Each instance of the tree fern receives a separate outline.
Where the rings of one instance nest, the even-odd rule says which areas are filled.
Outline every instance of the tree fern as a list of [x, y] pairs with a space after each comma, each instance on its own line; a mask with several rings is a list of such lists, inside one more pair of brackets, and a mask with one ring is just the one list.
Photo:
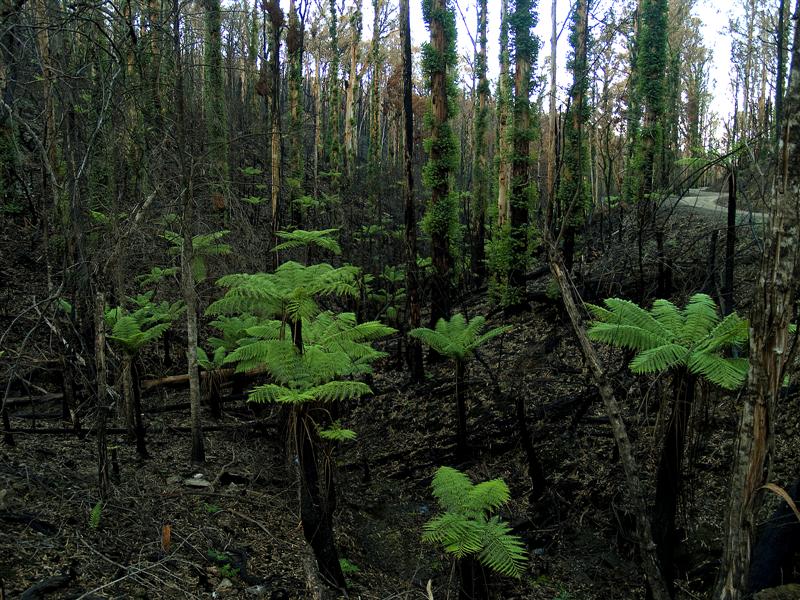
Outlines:
[[433, 330], [424, 327], [410, 330], [409, 336], [419, 339], [440, 354], [455, 359], [463, 359], [472, 354], [476, 348], [493, 338], [510, 330], [510, 326], [501, 326], [482, 334], [480, 334], [486, 322], [484, 316], [476, 316], [468, 322], [461, 313], [456, 313], [450, 320], [440, 319]]
[[[207, 274], [207, 266], [206, 259], [211, 256], [228, 255], [231, 251], [231, 245], [220, 241], [224, 237], [229, 234], [230, 230], [221, 230], [192, 237], [192, 248], [193, 254], [191, 267], [195, 283], [205, 281]], [[180, 256], [183, 249], [183, 235], [172, 231], [165, 231], [161, 236], [171, 243], [170, 254]]]
[[465, 361], [477, 348], [491, 339], [508, 331], [510, 327], [506, 326], [498, 327], [483, 333], [485, 322], [484, 316], [477, 316], [468, 321], [459, 313], [452, 316], [450, 320], [440, 319], [432, 330], [426, 327], [409, 330], [409, 336], [419, 339], [438, 353], [454, 360], [455, 365], [457, 433], [456, 438], [456, 458], [460, 460], [466, 458], [467, 450], [467, 419], [463, 380]]
[[315, 246], [328, 251], [337, 256], [341, 254], [341, 248], [337, 240], [332, 237], [339, 230], [335, 228], [334, 229], [316, 230], [303, 230], [299, 229], [291, 231], [280, 231], [276, 232], [276, 236], [284, 240], [273, 249], [276, 251], [281, 251], [300, 247], [307, 248], [311, 246]]
[[508, 486], [500, 479], [475, 484], [463, 473], [450, 467], [442, 467], [437, 470], [432, 482], [433, 493], [444, 512], [424, 525], [423, 541], [441, 545], [446, 551], [458, 559], [473, 555], [484, 565], [499, 573], [519, 578], [524, 571], [524, 565], [527, 559], [524, 544], [518, 536], [512, 534], [508, 524], [497, 516], [489, 515], [509, 500]]
[[741, 346], [747, 339], [748, 322], [733, 313], [720, 320], [716, 305], [707, 294], [694, 294], [682, 311], [667, 300], [656, 300], [649, 312], [630, 301], [610, 298], [605, 301], [606, 308], [591, 305], [587, 306], [596, 319], [587, 332], [591, 339], [638, 352], [629, 365], [634, 373], [661, 373], [677, 367], [687, 368], [690, 373], [701, 376], [725, 389], [736, 389], [744, 383], [747, 370], [747, 361], [725, 357], [720, 353]]

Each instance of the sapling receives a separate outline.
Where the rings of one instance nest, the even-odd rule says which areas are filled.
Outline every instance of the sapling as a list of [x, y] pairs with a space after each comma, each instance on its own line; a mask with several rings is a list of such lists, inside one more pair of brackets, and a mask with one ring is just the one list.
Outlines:
[[459, 461], [466, 459], [468, 454], [467, 433], [467, 415], [464, 388], [465, 367], [467, 359], [471, 357], [476, 349], [488, 341], [510, 330], [510, 326], [500, 326], [481, 334], [485, 324], [484, 316], [477, 316], [468, 321], [458, 312], [450, 320], [440, 319], [437, 323], [434, 330], [424, 327], [409, 330], [409, 336], [419, 339], [438, 353], [453, 360], [455, 367], [455, 386], [457, 422], [456, 449], [456, 456]]
[[129, 434], [136, 439], [137, 451], [142, 458], [147, 457], [141, 411], [141, 398], [138, 373], [138, 361], [141, 350], [148, 344], [157, 340], [171, 327], [172, 323], [183, 311], [185, 306], [180, 302], [171, 303], [164, 301], [157, 303], [152, 302], [153, 291], [127, 299], [136, 307], [130, 310], [120, 306], [105, 310], [105, 320], [112, 333], [107, 337], [123, 351], [122, 381], [125, 419]]
[[524, 543], [519, 536], [512, 534], [508, 523], [493, 513], [500, 507], [508, 502], [510, 495], [509, 489], [501, 478], [474, 484], [467, 475], [456, 469], [444, 466], [438, 469], [432, 481], [431, 487], [440, 507], [444, 512], [428, 522], [424, 526], [423, 540], [439, 545], [459, 562], [461, 577], [459, 598], [472, 600], [486, 597], [486, 585], [475, 561], [501, 574], [519, 578], [524, 571], [526, 556]]

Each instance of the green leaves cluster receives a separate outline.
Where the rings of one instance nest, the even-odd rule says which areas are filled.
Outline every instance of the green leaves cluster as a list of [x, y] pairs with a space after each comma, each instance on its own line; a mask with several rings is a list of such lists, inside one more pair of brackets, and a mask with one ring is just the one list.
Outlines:
[[468, 321], [462, 314], [456, 313], [450, 320], [440, 319], [433, 330], [423, 327], [409, 331], [410, 336], [419, 339], [441, 355], [458, 360], [463, 360], [471, 355], [480, 346], [491, 339], [511, 330], [509, 326], [501, 326], [482, 333], [485, 323], [485, 317], [477, 316]]
[[[217, 284], [229, 288], [225, 296], [210, 306], [207, 313], [219, 315], [233, 314], [218, 321], [229, 337], [227, 341], [220, 340], [219, 345], [237, 344], [223, 359], [224, 364], [235, 364], [238, 372], [259, 368], [265, 369], [274, 381], [252, 389], [249, 399], [255, 402], [274, 402], [298, 405], [310, 402], [327, 402], [356, 398], [371, 392], [366, 384], [348, 379], [370, 371], [370, 364], [385, 354], [372, 348], [371, 342], [396, 331], [375, 321], [358, 323], [353, 313], [336, 314], [320, 310], [317, 297], [325, 295], [355, 295], [357, 269], [350, 267], [335, 268], [325, 264], [306, 266], [287, 261], [273, 273], [240, 274], [223, 277]], [[286, 336], [286, 323], [293, 325], [295, 336]]]
[[[192, 241], [192, 270], [195, 282], [203, 282], [207, 276], [207, 257], [226, 255], [231, 252], [231, 246], [220, 240], [231, 231], [227, 230], [221, 230], [215, 232], [193, 236]], [[161, 236], [171, 243], [170, 253], [174, 255], [181, 255], [183, 248], [183, 235], [172, 231], [165, 231]]]
[[510, 500], [509, 488], [501, 478], [474, 484], [468, 476], [454, 468], [440, 466], [432, 481], [433, 493], [444, 512], [424, 525], [423, 541], [442, 545], [445, 551], [459, 559], [474, 554], [482, 564], [504, 575], [520, 577], [524, 571], [526, 556], [524, 544], [518, 536], [512, 534], [509, 525], [499, 517], [489, 515]]
[[105, 310], [105, 317], [106, 322], [111, 331], [109, 339], [119, 344], [127, 354], [134, 356], [147, 344], [160, 338], [170, 327], [172, 323], [186, 309], [181, 301], [171, 303], [164, 301], [155, 304], [152, 291], [127, 299], [134, 304], [135, 308], [130, 310], [120, 306]]
[[206, 313], [212, 315], [253, 315], [257, 317], [276, 318], [283, 323], [313, 318], [320, 312], [318, 298], [328, 296], [343, 296], [356, 297], [358, 290], [356, 283], [358, 268], [349, 265], [337, 268], [325, 263], [306, 266], [293, 261], [288, 261], [279, 266], [274, 273], [234, 274], [223, 277], [217, 281], [217, 285], [228, 289], [224, 297], [211, 304]]
[[748, 364], [747, 359], [726, 357], [723, 353], [728, 350], [742, 347], [748, 340], [748, 321], [733, 313], [721, 320], [715, 302], [707, 294], [694, 294], [684, 309], [679, 309], [669, 301], [661, 299], [655, 301], [649, 312], [632, 302], [616, 298], [604, 300], [605, 307], [587, 304], [595, 319], [588, 331], [589, 339], [638, 352], [629, 365], [633, 373], [660, 373], [676, 367], [683, 367], [719, 386], [730, 390], [740, 388], [746, 379]]

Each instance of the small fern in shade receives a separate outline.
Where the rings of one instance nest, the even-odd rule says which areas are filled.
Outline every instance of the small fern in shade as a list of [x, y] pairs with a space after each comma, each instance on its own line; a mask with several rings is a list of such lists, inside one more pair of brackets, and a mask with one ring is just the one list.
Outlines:
[[606, 307], [586, 304], [596, 319], [588, 331], [590, 339], [638, 352], [629, 365], [633, 373], [660, 373], [678, 367], [685, 367], [690, 373], [704, 377], [712, 383], [729, 390], [740, 388], [745, 381], [748, 363], [746, 359], [724, 357], [722, 351], [742, 347], [748, 339], [748, 322], [734, 313], [720, 319], [715, 302], [706, 294], [694, 294], [683, 310], [666, 300], [656, 300], [649, 312], [632, 302], [616, 298], [604, 300]]
[[432, 485], [433, 493], [444, 512], [424, 525], [423, 541], [441, 545], [444, 550], [458, 559], [473, 556], [482, 564], [501, 574], [516, 577], [522, 576], [527, 558], [524, 544], [520, 537], [512, 534], [509, 525], [499, 517], [490, 515], [508, 501], [510, 496], [508, 487], [501, 478], [475, 484], [462, 471], [449, 467], [440, 467], [433, 478]]
[[[192, 271], [195, 282], [203, 282], [207, 276], [207, 258], [213, 256], [220, 256], [230, 254], [232, 246], [220, 240], [231, 232], [227, 230], [221, 230], [210, 233], [192, 236]], [[172, 231], [165, 231], [161, 236], [171, 244], [170, 253], [174, 255], [180, 256], [183, 249], [183, 235]]]
[[433, 330], [424, 327], [410, 330], [409, 335], [420, 340], [438, 353], [452, 359], [455, 363], [457, 432], [456, 439], [456, 454], [458, 461], [467, 458], [467, 415], [464, 391], [465, 360], [470, 357], [478, 347], [490, 340], [510, 330], [509, 326], [502, 326], [483, 332], [485, 321], [484, 316], [477, 316], [468, 321], [461, 313], [452, 316], [450, 320], [440, 319]]

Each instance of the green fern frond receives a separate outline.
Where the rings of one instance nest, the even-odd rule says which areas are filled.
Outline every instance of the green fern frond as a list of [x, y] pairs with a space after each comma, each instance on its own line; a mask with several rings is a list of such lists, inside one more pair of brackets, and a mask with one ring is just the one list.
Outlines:
[[696, 341], [706, 336], [716, 326], [719, 321], [717, 306], [711, 297], [706, 294], [699, 293], [692, 296], [689, 301], [684, 310], [684, 326], [681, 332], [682, 339], [690, 341]]
[[357, 435], [355, 431], [349, 429], [343, 428], [338, 421], [333, 423], [324, 429], [320, 429], [318, 432], [321, 438], [330, 441], [338, 442], [351, 441], [356, 439]]
[[496, 515], [490, 518], [486, 514], [508, 501], [509, 495], [508, 487], [500, 478], [475, 485], [466, 475], [451, 467], [442, 467], [437, 470], [432, 482], [433, 493], [439, 504], [447, 512], [434, 518], [423, 526], [423, 541], [442, 545], [445, 551], [458, 558], [474, 554], [482, 564], [502, 574], [518, 577], [523, 573], [526, 556], [525, 548], [521, 539], [511, 533], [511, 527]]
[[608, 322], [612, 320], [614, 316], [613, 312], [607, 309], [597, 305], [587, 302], [583, 304], [587, 309], [594, 317], [596, 321], [604, 322]]
[[467, 475], [460, 471], [451, 467], [443, 466], [436, 471], [431, 484], [433, 494], [437, 499], [440, 505], [444, 510], [449, 511], [461, 512], [470, 491], [473, 488], [473, 484]]
[[458, 558], [462, 558], [480, 551], [483, 534], [482, 523], [455, 513], [448, 512], [431, 520], [423, 526], [423, 540], [441, 544], [447, 552]]
[[501, 574], [518, 578], [523, 574], [527, 556], [524, 543], [520, 537], [512, 534], [511, 528], [497, 517], [493, 517], [486, 522], [483, 528], [483, 537], [481, 541], [481, 549], [478, 556], [479, 561], [493, 570]]
[[713, 383], [725, 389], [732, 390], [740, 388], [746, 381], [749, 362], [745, 359], [732, 359], [713, 354], [702, 352], [696, 352], [689, 358], [687, 366], [692, 373], [701, 375]]
[[739, 347], [748, 341], [749, 333], [749, 321], [740, 317], [735, 313], [730, 313], [709, 332], [707, 339], [702, 342], [697, 346], [697, 350], [707, 352], [716, 352], [723, 349], [733, 347]]
[[359, 398], [372, 393], [371, 388], [366, 384], [362, 382], [352, 381], [330, 381], [309, 389], [306, 394], [310, 401], [330, 402], [348, 400]]
[[651, 349], [671, 342], [671, 338], [662, 337], [635, 325], [627, 325], [605, 322], [596, 322], [587, 330], [587, 335], [592, 340], [623, 348], [640, 351]]
[[468, 493], [465, 504], [465, 509], [469, 514], [482, 515], [488, 512], [492, 512], [501, 506], [507, 503], [510, 497], [510, 492], [508, 487], [502, 479], [495, 479], [475, 484]]
[[438, 353], [458, 360], [462, 360], [473, 353], [475, 349], [487, 341], [508, 331], [509, 327], [498, 327], [482, 334], [480, 334], [486, 322], [484, 316], [477, 316], [468, 322], [462, 314], [458, 313], [452, 316], [450, 320], [441, 319], [436, 323], [434, 331], [424, 327], [411, 330], [408, 334], [412, 337], [419, 339]]
[[336, 255], [341, 255], [341, 248], [337, 241], [331, 236], [336, 233], [339, 229], [311, 230], [282, 231], [276, 232], [276, 236], [284, 240], [273, 249], [279, 251], [301, 247], [315, 246], [331, 252]]
[[690, 352], [686, 347], [676, 344], [665, 344], [655, 348], [651, 348], [638, 353], [631, 362], [629, 366], [632, 372], [637, 373], [652, 373], [663, 372], [674, 367], [685, 363], [686, 359]]
[[673, 333], [664, 325], [648, 312], [636, 304], [630, 301], [617, 298], [608, 298], [604, 302], [615, 316], [608, 322], [614, 322], [637, 327], [667, 342]]
[[670, 332], [680, 332], [684, 324], [684, 318], [682, 312], [670, 301], [663, 299], [658, 299], [654, 301], [650, 312], [656, 320], [663, 324]]

